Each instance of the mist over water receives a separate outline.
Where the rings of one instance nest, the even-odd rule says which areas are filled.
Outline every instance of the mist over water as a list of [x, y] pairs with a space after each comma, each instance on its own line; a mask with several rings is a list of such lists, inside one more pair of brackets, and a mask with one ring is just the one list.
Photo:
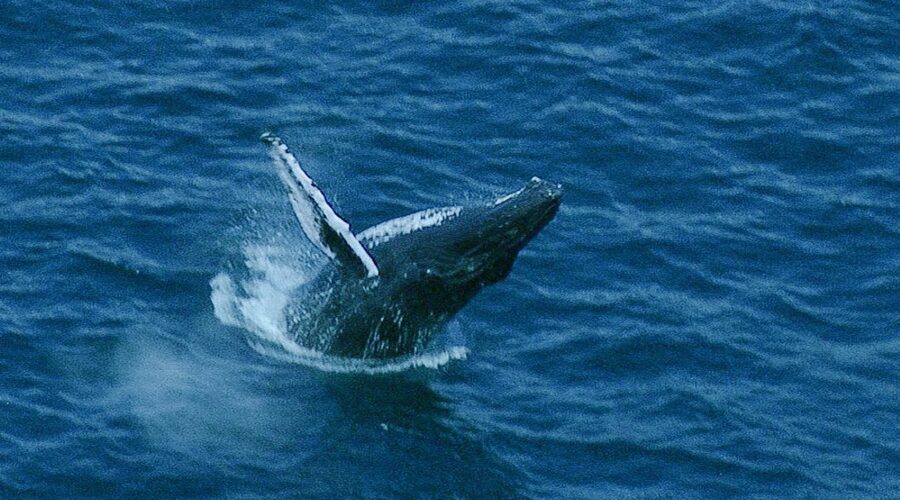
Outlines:
[[[0, 1], [0, 498], [137, 497], [595, 498], [726, 497], [894, 498], [900, 495], [900, 387], [897, 383], [900, 322], [900, 16], [892, 2], [445, 2], [432, 4], [216, 2], [34, 2]], [[302, 235], [259, 136], [269, 130], [284, 138], [354, 232], [421, 209], [467, 204], [513, 192], [534, 176], [564, 185], [560, 214], [521, 253], [507, 280], [486, 289], [454, 318], [424, 355], [382, 364], [329, 359], [298, 347], [283, 327], [285, 306], [325, 263]]]

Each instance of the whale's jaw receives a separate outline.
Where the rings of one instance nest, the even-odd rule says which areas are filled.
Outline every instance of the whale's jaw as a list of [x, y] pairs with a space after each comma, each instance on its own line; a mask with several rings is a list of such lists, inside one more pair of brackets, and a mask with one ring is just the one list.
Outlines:
[[[486, 237], [487, 245], [481, 245], [481, 252], [486, 252], [488, 258], [496, 268], [486, 274], [482, 280], [483, 284], [490, 284], [505, 278], [510, 271], [519, 251], [541, 231], [556, 215], [560, 206], [562, 195], [562, 186], [534, 177], [524, 188], [510, 196], [499, 199], [489, 211], [487, 226], [493, 228], [495, 235]], [[495, 252], [500, 256], [494, 257]]]

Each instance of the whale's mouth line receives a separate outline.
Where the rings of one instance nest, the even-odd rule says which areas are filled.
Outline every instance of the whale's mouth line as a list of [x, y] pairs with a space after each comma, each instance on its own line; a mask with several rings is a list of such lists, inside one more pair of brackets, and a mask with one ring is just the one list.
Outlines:
[[539, 231], [549, 223], [556, 216], [559, 211], [560, 207], [560, 201], [558, 197], [555, 202], [548, 206], [540, 218], [537, 227], [537, 231]]
[[502, 204], [505, 202], [515, 198], [525, 191], [526, 187], [523, 187], [518, 190], [499, 197], [493, 202], [493, 206], [497, 206]]

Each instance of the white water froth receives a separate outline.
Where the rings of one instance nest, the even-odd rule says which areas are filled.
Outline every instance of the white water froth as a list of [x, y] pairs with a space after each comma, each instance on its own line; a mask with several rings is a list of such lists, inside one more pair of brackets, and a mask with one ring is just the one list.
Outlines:
[[248, 344], [256, 351], [265, 356], [282, 361], [299, 364], [329, 372], [374, 374], [399, 372], [418, 367], [436, 369], [454, 360], [462, 360], [467, 357], [468, 349], [461, 346], [453, 346], [416, 355], [389, 360], [370, 360], [334, 357], [304, 347], [296, 343], [287, 330], [285, 315], [286, 308], [295, 291], [312, 277], [312, 273], [299, 271], [290, 261], [285, 251], [279, 251], [275, 246], [249, 245], [242, 248], [249, 277], [245, 279], [237, 281], [223, 271], [210, 281], [212, 302], [215, 316], [225, 325], [241, 328], [248, 333]]

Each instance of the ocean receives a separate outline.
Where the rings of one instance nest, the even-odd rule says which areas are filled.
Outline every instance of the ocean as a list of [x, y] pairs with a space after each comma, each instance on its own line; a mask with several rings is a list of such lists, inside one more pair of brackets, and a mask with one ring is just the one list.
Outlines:
[[[0, 9], [0, 497], [463, 498], [900, 498], [900, 17], [900, 6], [888, 1], [577, 2], [452, 0], [445, 2], [166, 2], [5, 0]], [[394, 363], [333, 362], [293, 347], [283, 327], [285, 304], [326, 262], [301, 232], [259, 135], [270, 130], [282, 136], [354, 231], [425, 208], [482, 202], [519, 188], [534, 175], [563, 185], [559, 215], [523, 250], [508, 279], [485, 289], [440, 332], [426, 353]]]

